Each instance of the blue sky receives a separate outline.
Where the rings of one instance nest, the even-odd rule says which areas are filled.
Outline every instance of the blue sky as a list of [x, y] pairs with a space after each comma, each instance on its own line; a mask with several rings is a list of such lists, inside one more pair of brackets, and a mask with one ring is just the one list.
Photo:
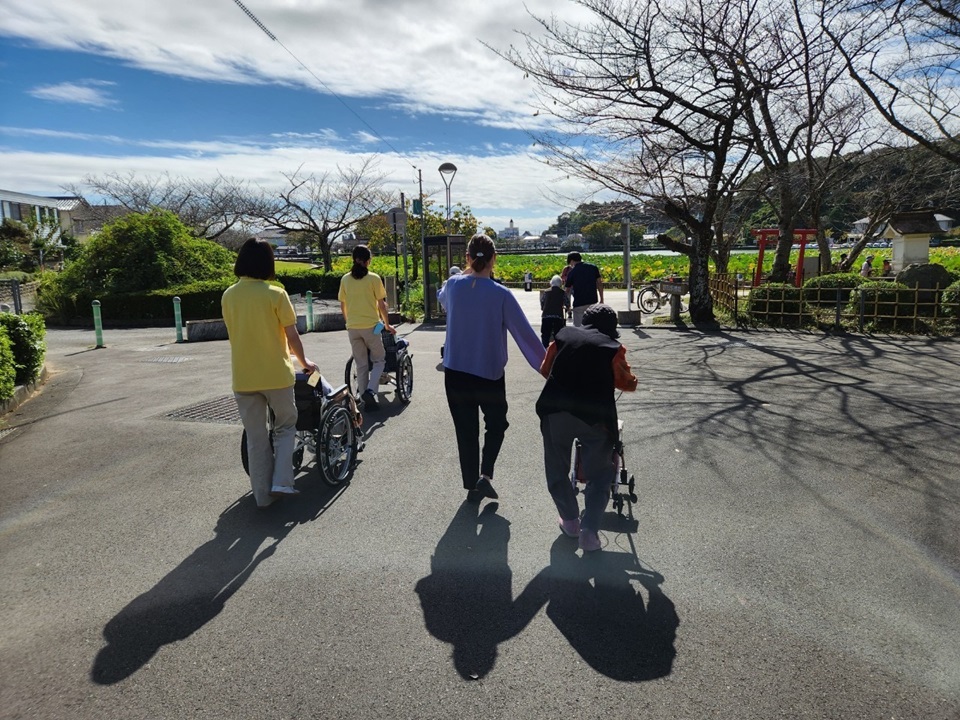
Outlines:
[[[81, 186], [83, 177], [111, 173], [215, 178], [219, 174], [272, 188], [282, 186], [282, 172], [318, 172], [356, 166], [372, 153], [395, 193], [416, 194], [416, 169], [422, 169], [425, 194], [441, 202], [445, 193], [436, 167], [449, 160], [459, 167], [451, 191], [453, 201], [469, 205], [482, 223], [500, 230], [513, 218], [522, 230], [538, 233], [579, 201], [591, 199], [593, 190], [543, 164], [527, 132], [544, 120], [533, 115], [533, 85], [482, 44], [505, 48], [519, 39], [513, 31], [533, 28], [532, 20], [517, 0], [496, 0], [460, 5], [440, 0], [251, 0], [245, 4], [278, 39], [270, 40], [232, 0], [124, 0], [0, 0], [0, 188], [27, 193], [62, 194], [64, 186]], [[578, 10], [573, 3], [532, 0], [526, 7], [541, 15]]]

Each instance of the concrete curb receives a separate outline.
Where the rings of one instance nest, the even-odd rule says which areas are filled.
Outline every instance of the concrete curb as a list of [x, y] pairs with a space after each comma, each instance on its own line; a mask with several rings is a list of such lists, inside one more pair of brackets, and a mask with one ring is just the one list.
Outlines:
[[45, 364], [40, 372], [40, 376], [36, 382], [25, 385], [16, 386], [13, 395], [10, 399], [4, 401], [0, 401], [0, 416], [1, 416], [13, 411], [26, 401], [46, 380], [48, 376], [48, 372]]

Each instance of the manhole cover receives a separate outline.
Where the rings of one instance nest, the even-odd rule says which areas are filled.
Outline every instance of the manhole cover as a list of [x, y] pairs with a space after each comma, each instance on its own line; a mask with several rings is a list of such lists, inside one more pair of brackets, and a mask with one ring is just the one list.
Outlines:
[[146, 359], [142, 362], [159, 363], [178, 363], [190, 360], [192, 358], [177, 356], [160, 356]]
[[175, 420], [232, 424], [242, 424], [234, 396], [225, 396], [219, 398], [195, 404], [167, 413], [164, 417]]

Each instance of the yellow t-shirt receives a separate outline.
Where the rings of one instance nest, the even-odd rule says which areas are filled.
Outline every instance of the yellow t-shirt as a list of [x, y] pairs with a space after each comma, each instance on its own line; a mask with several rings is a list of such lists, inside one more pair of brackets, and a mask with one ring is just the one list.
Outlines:
[[338, 299], [345, 304], [346, 312], [346, 328], [351, 329], [366, 329], [373, 328], [381, 319], [378, 308], [378, 301], [386, 298], [386, 292], [380, 277], [374, 273], [370, 272], [362, 278], [358, 280], [348, 273], [341, 278]]
[[249, 392], [285, 388], [294, 385], [294, 370], [284, 328], [296, 323], [295, 311], [284, 288], [258, 279], [243, 277], [224, 292], [221, 302], [222, 312], [230, 340], [233, 388], [237, 392]]

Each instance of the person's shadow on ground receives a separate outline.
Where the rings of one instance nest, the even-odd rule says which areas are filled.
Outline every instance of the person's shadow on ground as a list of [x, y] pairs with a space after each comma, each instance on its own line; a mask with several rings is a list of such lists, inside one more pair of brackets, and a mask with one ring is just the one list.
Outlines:
[[[645, 681], [669, 675], [676, 655], [675, 639], [679, 621], [673, 602], [660, 590], [664, 579], [660, 574], [643, 568], [632, 554], [602, 551], [583, 556], [577, 555], [577, 541], [560, 535], [551, 548], [551, 565], [541, 574], [546, 579], [549, 604], [546, 614], [585, 661], [598, 672], [617, 681]], [[646, 603], [634, 580], [646, 590], [648, 597]]]
[[491, 671], [496, 661], [498, 645], [519, 633], [537, 613], [544, 598], [535, 596], [536, 587], [532, 584], [514, 601], [512, 591], [512, 574], [506, 557], [510, 535], [509, 521], [496, 514], [498, 503], [488, 503], [478, 515], [479, 505], [464, 501], [438, 544], [431, 560], [431, 574], [418, 582], [415, 589], [421, 602], [426, 628], [434, 637], [453, 646], [453, 664], [463, 679], [480, 679]]
[[96, 655], [90, 675], [95, 684], [108, 685], [126, 679], [146, 664], [162, 646], [187, 638], [218, 615], [226, 603], [261, 563], [273, 554], [280, 543], [296, 525], [316, 519], [336, 498], [340, 492], [312, 483], [296, 498], [281, 500], [263, 511], [256, 510], [249, 494], [226, 509], [218, 518], [214, 538], [200, 546], [152, 588], [134, 599], [106, 624], [102, 632], [108, 644]]

